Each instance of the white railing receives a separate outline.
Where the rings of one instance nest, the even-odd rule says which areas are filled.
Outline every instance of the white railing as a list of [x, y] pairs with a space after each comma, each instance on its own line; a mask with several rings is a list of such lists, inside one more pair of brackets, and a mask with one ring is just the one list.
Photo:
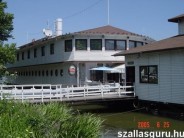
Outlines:
[[0, 85], [0, 99], [8, 99], [21, 100], [21, 102], [27, 101], [28, 102], [37, 102], [58, 101], [63, 101], [82, 100], [99, 99], [112, 98], [133, 97], [135, 97], [134, 88], [133, 86], [115, 86], [105, 85], [91, 86], [73, 87], [75, 86], [67, 87], [63, 88], [62, 85], [54, 85], [46, 84], [44, 85]]

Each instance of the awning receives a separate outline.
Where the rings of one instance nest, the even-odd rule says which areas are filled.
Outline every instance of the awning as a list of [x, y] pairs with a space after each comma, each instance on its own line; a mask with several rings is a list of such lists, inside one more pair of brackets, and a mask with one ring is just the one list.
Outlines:
[[104, 67], [98, 67], [90, 69], [90, 70], [99, 71], [103, 71], [113, 73], [122, 73], [120, 71], [114, 68], [109, 68], [111, 67], [102, 66]]

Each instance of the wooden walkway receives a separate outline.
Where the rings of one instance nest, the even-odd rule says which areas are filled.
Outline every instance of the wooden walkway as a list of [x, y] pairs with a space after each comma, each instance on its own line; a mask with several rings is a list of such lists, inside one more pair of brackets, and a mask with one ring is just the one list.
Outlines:
[[0, 85], [0, 99], [9, 99], [18, 100], [22, 102], [36, 103], [40, 103], [56, 101], [72, 102], [83, 101], [89, 101], [110, 100], [127, 99], [131, 99], [135, 98], [134, 86], [117, 86], [103, 85], [93, 86], [73, 87], [74, 86], [62, 88], [62, 85]]

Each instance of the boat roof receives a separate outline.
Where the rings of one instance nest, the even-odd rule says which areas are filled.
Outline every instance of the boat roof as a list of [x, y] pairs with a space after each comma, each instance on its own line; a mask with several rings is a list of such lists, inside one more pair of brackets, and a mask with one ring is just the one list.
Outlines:
[[182, 15], [179, 15], [175, 17], [168, 19], [169, 22], [179, 23], [181, 19], [182, 21], [184, 18], [184, 14], [180, 14]]
[[146, 53], [150, 52], [163, 51], [168, 50], [179, 49], [184, 48], [184, 35], [180, 35], [172, 37], [162, 40], [158, 41], [148, 44], [134, 48], [124, 51], [118, 53], [112, 56], [118, 56], [129, 55], [139, 53]]
[[24, 45], [23, 45], [17, 48], [22, 49], [29, 48], [34, 46], [47, 44], [48, 43], [50, 42], [51, 43], [56, 40], [62, 39], [63, 38], [72, 37], [74, 35], [127, 35], [140, 36], [144, 37], [143, 36], [138, 34], [127, 31], [119, 28], [108, 25], [106, 26], [104, 26], [96, 28], [86, 30], [72, 33], [69, 33], [67, 34], [54, 37], [46, 37], [36, 40], [33, 39], [33, 41]]

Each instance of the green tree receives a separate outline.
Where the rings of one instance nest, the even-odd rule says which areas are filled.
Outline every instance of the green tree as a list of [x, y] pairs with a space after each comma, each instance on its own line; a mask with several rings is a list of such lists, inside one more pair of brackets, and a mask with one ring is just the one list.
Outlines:
[[7, 13], [6, 14], [5, 10], [7, 7], [7, 3], [0, 0], [0, 76], [5, 75], [5, 73], [7, 73], [5, 65], [8, 63], [13, 63], [15, 60], [16, 51], [16, 47], [15, 44], [4, 44], [4, 41], [7, 41], [8, 39], [13, 37], [11, 33], [12, 33], [13, 27], [13, 21], [14, 17], [13, 14]]
[[7, 7], [7, 3], [2, 1], [3, 0], [0, 0], [0, 41], [5, 41], [9, 39], [7, 38], [12, 38], [11, 32], [13, 31], [13, 21], [14, 17], [13, 14], [7, 13], [6, 14], [5, 10]]

